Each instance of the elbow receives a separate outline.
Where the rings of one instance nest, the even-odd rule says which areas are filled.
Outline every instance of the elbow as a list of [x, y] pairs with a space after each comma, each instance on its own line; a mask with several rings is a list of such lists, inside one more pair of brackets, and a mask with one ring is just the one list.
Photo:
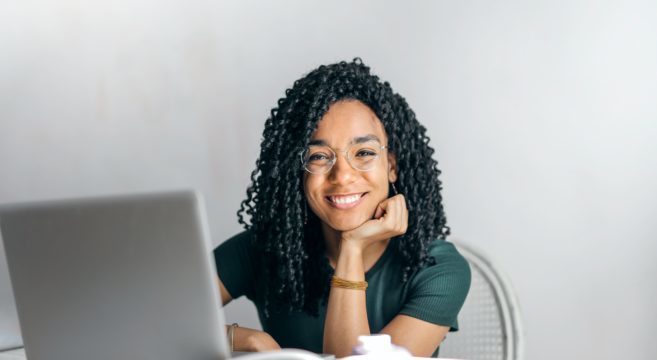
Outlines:
[[323, 353], [328, 354], [334, 355], [337, 359], [349, 356], [353, 354], [352, 351], [353, 348], [357, 342], [357, 340], [353, 342], [341, 342], [333, 343], [325, 339], [322, 350]]
[[347, 349], [343, 349], [337, 348], [339, 349], [333, 349], [329, 347], [324, 347], [323, 352], [323, 353], [328, 354], [334, 355], [336, 359], [338, 359], [346, 357], [352, 355], [352, 351]]

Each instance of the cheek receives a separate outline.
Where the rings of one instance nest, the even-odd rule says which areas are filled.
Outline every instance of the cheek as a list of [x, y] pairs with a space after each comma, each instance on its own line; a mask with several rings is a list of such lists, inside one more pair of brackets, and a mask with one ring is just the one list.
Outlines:
[[389, 184], [387, 172], [383, 171], [371, 174], [367, 179], [371, 186], [373, 192], [377, 197], [381, 197], [380, 201], [381, 200], [385, 200], [388, 196]]
[[304, 195], [306, 200], [309, 204], [311, 208], [315, 209], [316, 207], [322, 200], [320, 191], [322, 182], [315, 178], [306, 176], [304, 180]]

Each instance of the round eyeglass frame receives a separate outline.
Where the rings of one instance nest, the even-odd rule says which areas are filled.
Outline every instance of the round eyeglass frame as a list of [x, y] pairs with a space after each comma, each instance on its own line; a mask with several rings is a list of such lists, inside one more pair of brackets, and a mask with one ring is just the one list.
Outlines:
[[[374, 165], [368, 169], [364, 170], [358, 168], [352, 164], [349, 154], [349, 150], [354, 146], [359, 144], [353, 144], [346, 150], [341, 150], [337, 151], [330, 147], [326, 146], [334, 155], [332, 159], [328, 162], [329, 166], [327, 166], [325, 171], [321, 172], [314, 172], [308, 169], [304, 160], [304, 153], [309, 149], [302, 149], [299, 153], [301, 163], [304, 170], [311, 174], [320, 175], [326, 174], [332, 169], [336, 162], [338, 154], [343, 154], [347, 161], [350, 166], [354, 169], [361, 172], [366, 172], [370, 171], [374, 169]], [[377, 149], [381, 150], [388, 149], [387, 145], [382, 145]], [[380, 154], [377, 154], [376, 160], [380, 159]]]

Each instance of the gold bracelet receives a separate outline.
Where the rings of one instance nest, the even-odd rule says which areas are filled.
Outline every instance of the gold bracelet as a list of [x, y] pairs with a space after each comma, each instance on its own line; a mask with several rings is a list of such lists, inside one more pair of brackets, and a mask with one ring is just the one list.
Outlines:
[[230, 340], [230, 346], [231, 352], [234, 351], [234, 334], [235, 328], [239, 327], [237, 323], [232, 323], [234, 324], [229, 325], [228, 332], [229, 342]]
[[352, 281], [340, 278], [334, 275], [331, 280], [331, 286], [334, 287], [357, 290], [364, 290], [368, 287], [368, 283], [365, 281]]

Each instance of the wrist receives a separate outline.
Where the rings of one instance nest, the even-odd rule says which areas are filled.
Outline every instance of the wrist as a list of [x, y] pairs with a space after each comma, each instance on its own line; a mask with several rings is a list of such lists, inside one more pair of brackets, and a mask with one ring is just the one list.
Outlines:
[[258, 351], [259, 347], [258, 331], [256, 330], [244, 328], [236, 328], [234, 334], [235, 340], [233, 351], [242, 351], [253, 352]]
[[247, 339], [248, 351], [254, 352], [269, 351], [280, 349], [280, 347], [276, 341], [268, 333], [261, 331], [253, 331]]
[[362, 242], [351, 238], [347, 236], [341, 236], [340, 242], [339, 255], [343, 255], [362, 256], [363, 251]]
[[364, 279], [364, 275], [363, 252], [359, 245], [350, 243], [343, 243], [340, 248], [336, 264], [334, 275], [343, 279], [350, 280], [359, 281]]
[[230, 325], [227, 325], [227, 332], [228, 340], [231, 351], [235, 351], [235, 345], [234, 347], [235, 341], [234, 342], [235, 336], [235, 332], [238, 327], [239, 327], [237, 323], [234, 323]]

